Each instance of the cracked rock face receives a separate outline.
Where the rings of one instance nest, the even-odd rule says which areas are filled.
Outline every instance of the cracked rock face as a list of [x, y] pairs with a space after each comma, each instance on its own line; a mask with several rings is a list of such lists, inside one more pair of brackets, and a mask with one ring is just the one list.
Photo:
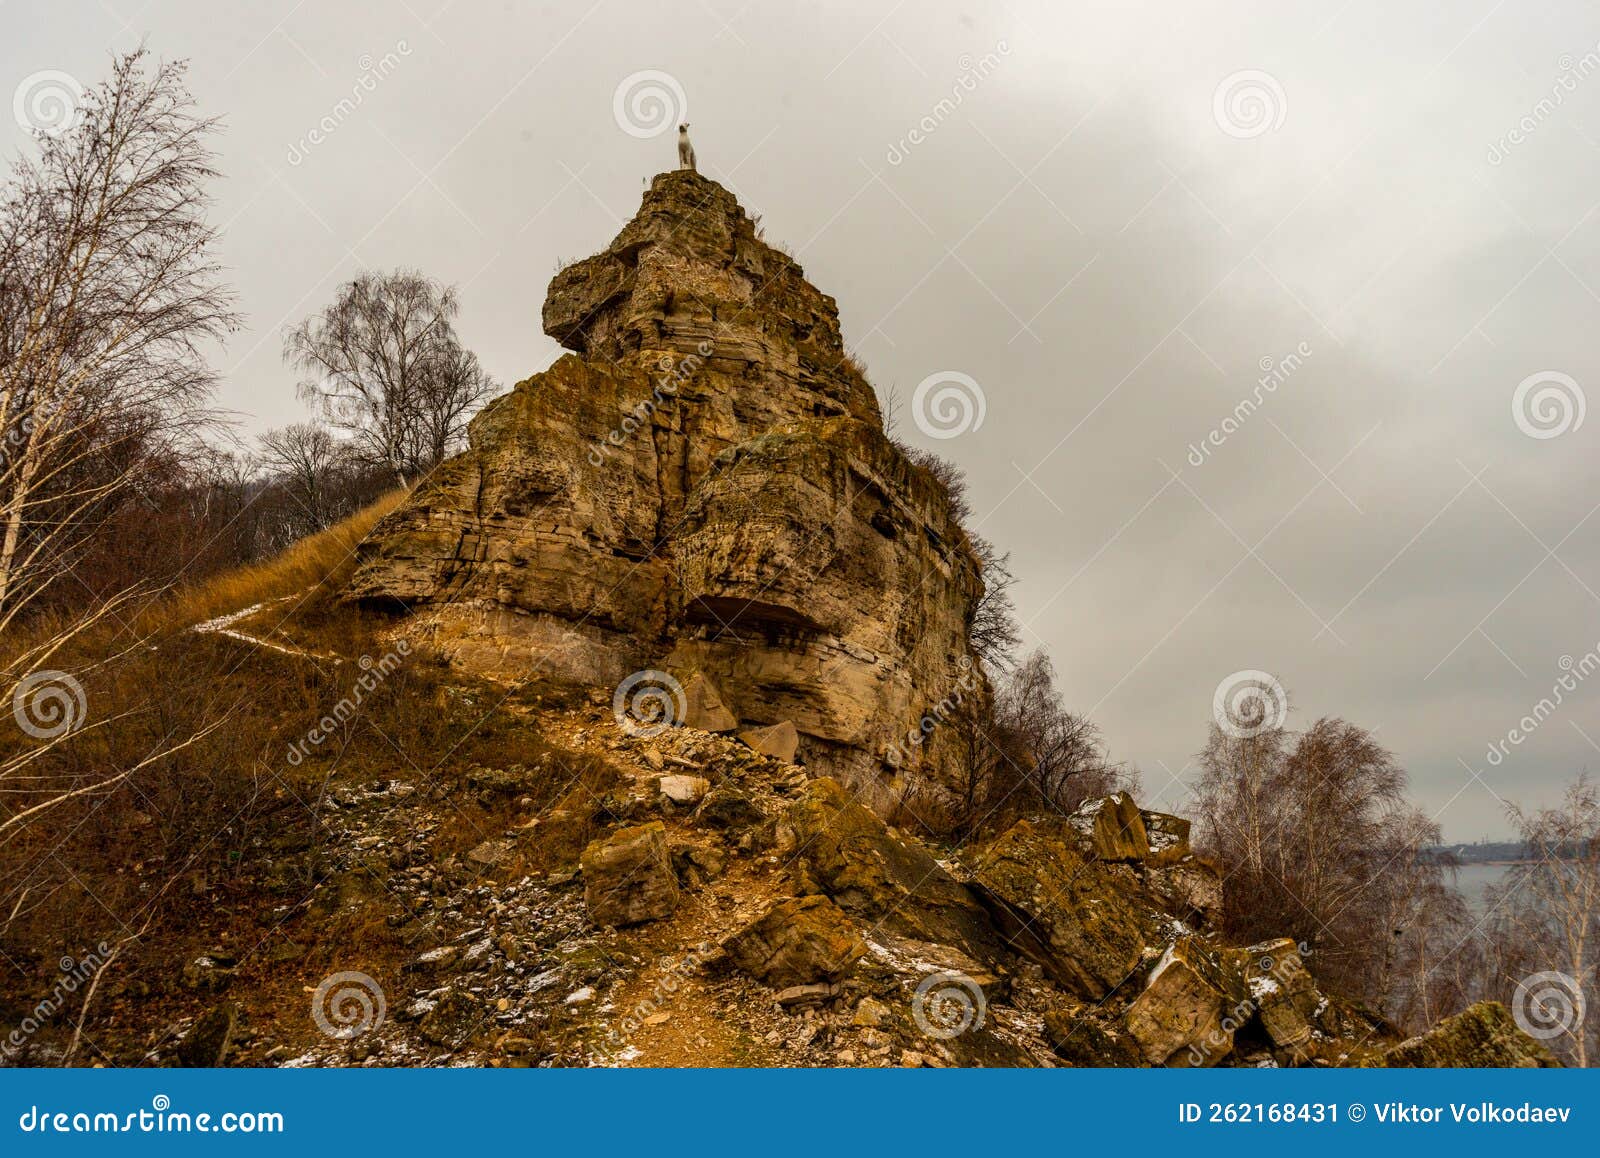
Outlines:
[[543, 309], [544, 330], [573, 352], [488, 405], [472, 425], [469, 449], [444, 465], [364, 543], [348, 597], [413, 616], [416, 629], [465, 666], [613, 684], [639, 669], [663, 668], [685, 682], [697, 671], [711, 677], [741, 727], [794, 722], [801, 756], [815, 772], [838, 777], [883, 816], [910, 797], [932, 808], [959, 778], [955, 728], [936, 729], [892, 765], [885, 760], [941, 701], [987, 697], [968, 639], [969, 618], [982, 590], [980, 566], [939, 485], [885, 436], [875, 395], [842, 343], [835, 301], [811, 286], [794, 260], [767, 244], [730, 192], [694, 172], [677, 171], [656, 177], [638, 213], [606, 250], [556, 274]]

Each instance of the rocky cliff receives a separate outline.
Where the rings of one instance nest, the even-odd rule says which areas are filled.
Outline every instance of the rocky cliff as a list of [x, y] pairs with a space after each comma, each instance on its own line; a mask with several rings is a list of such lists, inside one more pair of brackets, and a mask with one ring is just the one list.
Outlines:
[[763, 241], [758, 227], [724, 187], [692, 171], [655, 177], [638, 213], [603, 252], [558, 271], [543, 306], [543, 329], [572, 352], [490, 404], [472, 424], [469, 450], [446, 463], [363, 546], [349, 598], [414, 615], [414, 630], [468, 668], [512, 674], [531, 671], [613, 686], [641, 669], [708, 677], [741, 724], [793, 723], [808, 767], [838, 778], [886, 816], [908, 792], [937, 795], [958, 776], [954, 737], [939, 730], [896, 760], [885, 756], [939, 701], [986, 696], [967, 631], [982, 585], [981, 568], [938, 483], [887, 439], [874, 393], [843, 344], [834, 300], [811, 285], [793, 259]]

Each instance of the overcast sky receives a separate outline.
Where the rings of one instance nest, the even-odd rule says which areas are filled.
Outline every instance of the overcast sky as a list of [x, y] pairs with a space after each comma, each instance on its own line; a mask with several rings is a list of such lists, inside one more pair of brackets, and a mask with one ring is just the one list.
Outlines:
[[[636, 209], [645, 178], [675, 163], [674, 133], [649, 130], [689, 119], [699, 158], [840, 303], [845, 332], [880, 390], [900, 389], [899, 433], [966, 468], [981, 533], [1011, 551], [1029, 643], [1050, 649], [1072, 705], [1100, 723], [1114, 755], [1141, 767], [1148, 798], [1178, 806], [1220, 684], [1238, 671], [1267, 671], [1289, 691], [1293, 725], [1336, 714], [1375, 729], [1411, 772], [1413, 795], [1454, 840], [1506, 832], [1502, 800], [1548, 804], [1565, 778], [1600, 764], [1600, 676], [1580, 678], [1600, 641], [1600, 414], [1579, 422], [1600, 371], [1600, 12], [1592, 4], [1350, 3], [739, 3], [573, 3], [11, 0], [0, 50], [0, 86], [23, 117], [46, 115], [56, 71], [87, 85], [106, 73], [108, 52], [137, 45], [192, 60], [195, 95], [226, 122], [215, 218], [248, 322], [217, 359], [243, 435], [305, 417], [279, 353], [282, 328], [321, 306], [358, 268], [415, 266], [461, 287], [460, 333], [506, 386], [558, 356], [537, 319], [556, 262], [596, 252]], [[969, 376], [983, 423], [954, 433], [910, 406], [918, 383], [945, 370]], [[1573, 686], [1552, 715], [1507, 738], [1565, 674]], [[24, 131], [5, 120], [8, 152], [27, 147]], [[673, 106], [653, 122], [652, 88]], [[1270, 390], [1257, 381], [1294, 354]]]

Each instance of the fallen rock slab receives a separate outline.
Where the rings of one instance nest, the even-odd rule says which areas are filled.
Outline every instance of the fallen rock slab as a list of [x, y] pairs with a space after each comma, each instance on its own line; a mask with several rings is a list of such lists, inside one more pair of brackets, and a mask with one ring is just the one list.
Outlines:
[[1039, 963], [1051, 977], [1075, 995], [1097, 1002], [1132, 979], [1148, 946], [1160, 945], [1164, 919], [1134, 891], [1130, 883], [1103, 866], [1084, 857], [1068, 834], [1053, 827], [1021, 820], [981, 854], [973, 885], [994, 919], [995, 925], [1015, 949]]
[[1066, 821], [1085, 840], [1089, 854], [1097, 860], [1140, 862], [1148, 858], [1151, 848], [1142, 813], [1129, 793], [1119, 792], [1109, 796], [1085, 801]]
[[786, 763], [793, 763], [798, 747], [798, 733], [793, 722], [787, 720], [770, 726], [745, 730], [738, 733], [738, 739], [758, 754], [778, 759]]
[[1177, 864], [1192, 854], [1190, 838], [1191, 821], [1177, 816], [1142, 809], [1140, 814], [1147, 837], [1148, 852], [1146, 863], [1151, 867], [1163, 867]]
[[698, 776], [676, 774], [661, 776], [658, 781], [658, 788], [662, 796], [673, 803], [680, 805], [693, 805], [698, 803], [710, 792], [711, 785], [708, 779]]
[[[1186, 938], [1170, 947], [1152, 971], [1145, 987], [1125, 1011], [1122, 1022], [1148, 1064], [1201, 1068], [1215, 1065], [1233, 1051], [1236, 1022], [1230, 1015], [1226, 967], [1219, 953], [1196, 938]], [[1242, 991], [1235, 985], [1233, 997], [1242, 999]]]
[[1385, 1052], [1381, 1065], [1399, 1068], [1454, 1068], [1469, 1067], [1556, 1068], [1561, 1064], [1545, 1046], [1521, 1030], [1506, 1007], [1496, 1002], [1479, 1002], [1460, 1013], [1445, 1019], [1426, 1033], [1402, 1042]]
[[726, 706], [717, 688], [703, 673], [696, 672], [684, 686], [685, 708], [683, 726], [709, 732], [728, 732], [737, 729], [738, 720]]
[[625, 926], [663, 918], [675, 912], [680, 895], [677, 877], [673, 868], [664, 825], [659, 821], [624, 829], [588, 844], [581, 859], [585, 888], [585, 903], [590, 919], [598, 926]]
[[940, 866], [928, 851], [915, 842], [894, 838], [877, 816], [856, 801], [835, 779], [819, 778], [805, 783], [805, 795], [789, 808], [778, 827], [776, 852], [791, 858], [799, 891], [825, 893], [848, 913], [873, 923], [885, 932], [932, 943], [958, 946], [972, 958], [993, 959], [1000, 946], [985, 910], [971, 891]]
[[865, 943], [848, 917], [830, 900], [822, 895], [779, 900], [754, 922], [725, 941], [723, 947], [732, 962], [746, 972], [778, 989], [840, 981], [867, 951]]

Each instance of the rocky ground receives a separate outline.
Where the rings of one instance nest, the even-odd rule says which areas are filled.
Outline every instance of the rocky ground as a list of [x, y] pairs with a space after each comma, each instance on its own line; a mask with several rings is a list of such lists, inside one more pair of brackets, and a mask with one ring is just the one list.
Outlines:
[[[562, 706], [516, 703], [564, 757], [502, 768], [470, 766], [448, 784], [405, 777], [329, 785], [318, 806], [331, 861], [303, 904], [281, 905], [268, 938], [190, 954], [169, 985], [114, 984], [93, 1035], [98, 1064], [595, 1066], [927, 1066], [1549, 1064], [1549, 1057], [1496, 1006], [1481, 1006], [1406, 1044], [1374, 1015], [1320, 993], [1292, 941], [1228, 949], [1207, 937], [1222, 900], [1218, 870], [1189, 850], [1186, 821], [1138, 809], [1125, 795], [1092, 801], [1072, 817], [1025, 821], [985, 845], [937, 850], [887, 826], [835, 782], [782, 759], [785, 738], [620, 725], [603, 691]], [[506, 803], [503, 828], [450, 853], [451, 816], [463, 794]], [[576, 784], [550, 807], [534, 807], [536, 785], [548, 786], [574, 752], [605, 761], [609, 780]], [[341, 929], [323, 957], [341, 966], [312, 983], [299, 963], [309, 945]], [[381, 922], [381, 936], [349, 933]], [[753, 750], [771, 740], [780, 756]]]

